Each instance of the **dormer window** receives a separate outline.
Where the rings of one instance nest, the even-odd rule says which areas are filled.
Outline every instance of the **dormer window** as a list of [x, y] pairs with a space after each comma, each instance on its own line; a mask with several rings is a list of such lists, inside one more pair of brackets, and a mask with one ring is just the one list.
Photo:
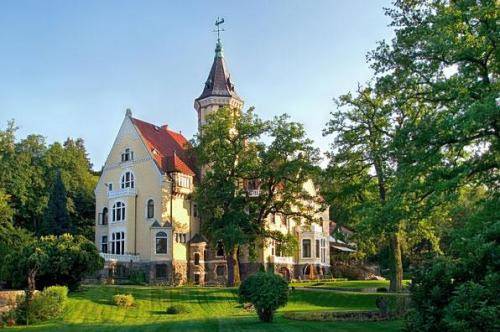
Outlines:
[[124, 152], [121, 155], [121, 161], [123, 162], [132, 161], [134, 159], [133, 156], [133, 151], [132, 151], [128, 148], [126, 148]]
[[134, 176], [132, 172], [128, 171], [126, 173], [122, 175], [121, 180], [121, 189], [130, 188], [134, 188], [135, 186], [134, 180]]

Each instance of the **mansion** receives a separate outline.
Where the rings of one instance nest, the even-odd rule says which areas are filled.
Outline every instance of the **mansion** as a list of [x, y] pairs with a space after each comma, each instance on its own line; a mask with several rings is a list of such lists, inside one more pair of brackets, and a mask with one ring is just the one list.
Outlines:
[[[203, 216], [198, 215], [196, 205], [191, 196], [201, 176], [200, 167], [187, 152], [188, 142], [184, 136], [167, 125], [155, 125], [136, 118], [127, 110], [119, 131], [107, 158], [95, 191], [96, 205], [95, 243], [106, 263], [100, 277], [126, 276], [132, 269], [143, 270], [149, 283], [162, 283], [225, 284], [227, 276], [225, 252], [223, 246], [211, 247], [206, 237], [199, 231]], [[307, 225], [273, 215], [268, 218], [268, 228], [295, 235], [299, 243], [298, 250], [294, 256], [282, 256], [278, 246], [271, 239], [257, 248], [256, 258], [250, 258], [245, 249], [239, 254], [241, 279], [263, 267], [281, 274], [288, 279], [317, 277], [330, 273], [331, 225], [327, 210], [317, 217], [322, 222]], [[244, 100], [238, 95], [226, 65], [220, 40], [217, 41], [213, 63], [201, 95], [193, 101], [197, 113], [199, 131], [205, 123], [207, 115], [224, 106], [242, 110]], [[303, 187], [316, 196], [316, 190], [312, 181], [306, 181]]]

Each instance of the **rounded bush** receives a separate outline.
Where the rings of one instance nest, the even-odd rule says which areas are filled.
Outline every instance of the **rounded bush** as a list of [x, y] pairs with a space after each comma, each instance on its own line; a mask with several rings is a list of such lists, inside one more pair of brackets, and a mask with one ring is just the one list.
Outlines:
[[35, 293], [30, 301], [27, 296], [20, 296], [16, 310], [16, 322], [27, 324], [32, 324], [60, 317], [63, 313], [65, 308], [68, 296], [68, 288], [65, 286], [53, 286], [45, 288], [42, 292]]
[[167, 308], [166, 313], [169, 314], [179, 314], [188, 313], [190, 312], [189, 308], [181, 304], [176, 304], [178, 305], [172, 305], [168, 307]]
[[288, 298], [288, 284], [281, 276], [265, 272], [259, 272], [250, 276], [240, 285], [239, 292], [239, 299], [241, 303], [252, 303], [261, 321], [268, 322], [272, 321], [274, 312], [280, 307], [286, 305]]
[[130, 294], [118, 294], [112, 297], [114, 302], [117, 306], [126, 308], [130, 307], [134, 305], [134, 297]]

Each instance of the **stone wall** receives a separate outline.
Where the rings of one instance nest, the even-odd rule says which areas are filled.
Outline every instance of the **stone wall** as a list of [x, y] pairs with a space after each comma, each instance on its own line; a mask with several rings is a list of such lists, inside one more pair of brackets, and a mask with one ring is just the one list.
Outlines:
[[7, 312], [14, 308], [15, 306], [16, 300], [18, 296], [22, 296], [26, 293], [25, 292], [21, 290], [12, 290], [8, 291], [0, 291], [0, 313]]

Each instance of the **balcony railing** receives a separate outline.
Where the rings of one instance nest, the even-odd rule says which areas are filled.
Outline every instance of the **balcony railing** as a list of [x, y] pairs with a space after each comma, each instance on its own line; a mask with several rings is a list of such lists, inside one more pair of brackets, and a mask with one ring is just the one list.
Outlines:
[[282, 257], [278, 256], [269, 256], [270, 263], [279, 264], [294, 264], [294, 261], [292, 256], [286, 256]]
[[260, 194], [260, 190], [258, 189], [249, 189], [247, 190], [249, 197], [258, 197]]
[[108, 197], [109, 199], [113, 198], [129, 196], [135, 196], [137, 192], [135, 188], [123, 188], [125, 189], [121, 189], [110, 191], [108, 191]]
[[141, 259], [139, 255], [129, 254], [116, 254], [104, 253], [100, 253], [100, 256], [104, 258], [106, 262], [122, 262], [127, 263], [132, 261], [133, 262], [137, 262]]

